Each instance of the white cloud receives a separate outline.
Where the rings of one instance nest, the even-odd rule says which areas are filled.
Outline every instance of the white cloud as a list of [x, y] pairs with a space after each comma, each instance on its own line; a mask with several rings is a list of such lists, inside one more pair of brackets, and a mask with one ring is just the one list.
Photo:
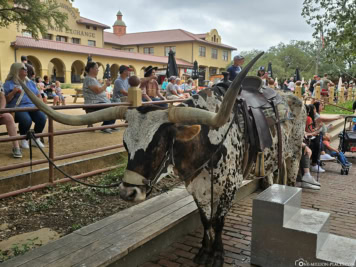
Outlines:
[[119, 9], [123, 14], [123, 19], [127, 26], [127, 32], [133, 32], [152, 31], [168, 29], [183, 29], [195, 33], [204, 33], [216, 28], [221, 36], [223, 43], [236, 47], [240, 51], [255, 49], [265, 50], [281, 42], [287, 43], [292, 40], [312, 40], [312, 28], [305, 21], [301, 14], [303, 0], [271, 0], [267, 2], [259, 0], [227, 0], [223, 1], [209, 0], [174, 0], [168, 1], [158, 0], [154, 1], [140, 0], [127, 1], [119, 0], [103, 0], [99, 1], [75, 0], [73, 5], [78, 8], [82, 16], [112, 26], [116, 19], [116, 14]]

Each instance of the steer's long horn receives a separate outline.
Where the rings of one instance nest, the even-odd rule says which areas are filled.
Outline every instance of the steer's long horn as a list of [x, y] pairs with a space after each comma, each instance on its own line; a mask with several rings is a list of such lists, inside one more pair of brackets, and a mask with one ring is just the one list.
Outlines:
[[108, 120], [120, 119], [124, 119], [127, 107], [112, 107], [101, 110], [83, 115], [69, 115], [58, 112], [54, 110], [41, 101], [21, 80], [20, 84], [34, 104], [42, 111], [50, 117], [56, 121], [69, 125], [75, 125], [75, 126], [91, 124]]
[[195, 108], [183, 107], [175, 107], [171, 108], [168, 112], [169, 116], [169, 120], [174, 123], [201, 124], [205, 124], [215, 128], [220, 127], [225, 124], [228, 120], [230, 115], [237, 96], [241, 92], [240, 89], [243, 81], [247, 74], [251, 68], [256, 62], [265, 52], [259, 54], [252, 60], [249, 63], [239, 74], [234, 80], [230, 86], [225, 96], [218, 112], [218, 113], [211, 112], [204, 110]]

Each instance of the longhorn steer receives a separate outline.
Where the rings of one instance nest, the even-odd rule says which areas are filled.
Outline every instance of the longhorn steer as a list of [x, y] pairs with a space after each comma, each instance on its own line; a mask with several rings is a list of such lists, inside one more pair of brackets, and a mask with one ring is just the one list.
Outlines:
[[[105, 120], [124, 118], [128, 121], [128, 126], [124, 134], [124, 144], [128, 154], [128, 164], [120, 189], [121, 198], [131, 201], [141, 201], [145, 199], [152, 181], [157, 182], [169, 174], [179, 176], [185, 183], [187, 189], [192, 195], [198, 207], [204, 229], [204, 235], [201, 248], [195, 258], [195, 262], [202, 264], [213, 263], [213, 266], [222, 266], [224, 261], [224, 252], [221, 236], [224, 224], [224, 219], [230, 208], [235, 195], [243, 180], [244, 153], [247, 149], [246, 137], [235, 114], [238, 110], [236, 99], [243, 80], [249, 70], [261, 55], [252, 60], [248, 65], [232, 83], [226, 93], [221, 93], [218, 87], [210, 88], [202, 91], [185, 102], [179, 107], [166, 109], [150, 106], [134, 108], [115, 107], [80, 116], [72, 116], [59, 113], [47, 107], [35, 97], [31, 97], [32, 101], [49, 116], [60, 122], [71, 125], [85, 125]], [[289, 180], [294, 182], [298, 170], [301, 153], [301, 147], [304, 131], [305, 113], [302, 107], [302, 102], [292, 95], [284, 95], [283, 97], [289, 108], [289, 112], [294, 119], [283, 122], [281, 126], [283, 149], [283, 157], [287, 166]], [[277, 168], [278, 150], [276, 130], [273, 131], [273, 145], [265, 150], [265, 165], [266, 175], [270, 176]], [[211, 188], [213, 188], [213, 198], [217, 203], [216, 211], [211, 212]], [[213, 237], [210, 233], [211, 227], [215, 233]], [[213, 187], [211, 187], [211, 177], [213, 177]]]

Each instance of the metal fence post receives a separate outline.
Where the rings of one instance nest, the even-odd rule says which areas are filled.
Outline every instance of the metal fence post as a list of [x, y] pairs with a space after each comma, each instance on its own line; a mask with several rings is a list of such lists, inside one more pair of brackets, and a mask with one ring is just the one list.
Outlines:
[[[54, 137], [53, 132], [54, 134], [54, 128], [53, 119], [49, 117], [48, 120], [48, 131], [49, 135], [48, 139], [49, 145], [49, 157], [53, 162], [54, 160]], [[54, 168], [52, 164], [50, 162], [49, 165], [49, 182], [52, 183], [54, 182]]]

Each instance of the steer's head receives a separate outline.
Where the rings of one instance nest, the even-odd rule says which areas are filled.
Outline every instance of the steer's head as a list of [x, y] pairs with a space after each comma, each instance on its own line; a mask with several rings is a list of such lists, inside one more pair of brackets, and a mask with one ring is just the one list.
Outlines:
[[145, 199], [147, 194], [151, 189], [149, 183], [153, 181], [158, 182], [164, 177], [170, 174], [174, 174], [173, 166], [170, 157], [170, 151], [174, 142], [186, 142], [191, 140], [200, 133], [200, 125], [192, 125], [186, 126], [170, 122], [168, 110], [157, 107], [149, 106], [144, 106], [136, 109], [127, 110], [126, 115], [126, 119], [128, 122], [128, 126], [124, 134], [124, 144], [128, 154], [128, 163], [123, 182], [120, 186], [120, 195], [124, 200], [133, 201], [141, 201]]
[[[127, 169], [124, 175], [123, 182], [120, 186], [120, 196], [124, 199], [130, 201], [141, 201], [145, 199], [147, 193], [150, 188], [149, 183], [154, 179], [158, 181], [166, 175], [173, 172], [173, 167], [168, 160], [166, 164], [162, 164], [172, 145], [175, 140], [182, 142], [190, 141], [198, 135], [200, 131], [200, 125], [206, 125], [212, 128], [217, 128], [222, 126], [228, 121], [237, 96], [239, 94], [241, 85], [249, 70], [263, 53], [261, 53], [252, 60], [240, 73], [231, 84], [225, 95], [218, 112], [216, 113], [200, 109], [187, 107], [174, 107], [167, 109], [163, 109], [156, 107], [141, 107], [133, 109], [125, 107], [114, 107], [101, 110], [83, 115], [72, 116], [57, 112], [50, 108], [41, 101], [22, 83], [22, 86], [33, 102], [40, 109], [55, 120], [68, 125], [86, 125], [98, 122], [116, 119], [125, 119], [128, 123], [128, 127], [124, 134], [124, 144], [129, 156]], [[182, 155], [186, 158], [190, 155]]]

